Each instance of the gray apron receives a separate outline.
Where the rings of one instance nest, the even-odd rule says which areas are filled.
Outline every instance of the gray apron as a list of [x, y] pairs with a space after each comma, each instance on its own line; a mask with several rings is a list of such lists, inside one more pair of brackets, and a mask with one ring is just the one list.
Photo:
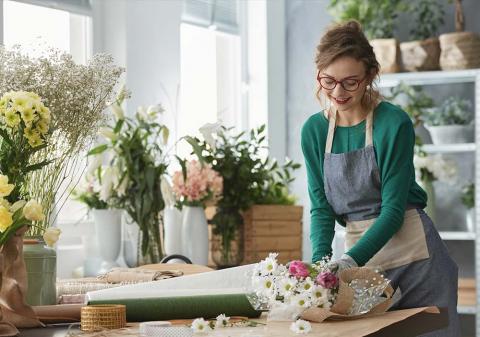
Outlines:
[[[455, 337], [460, 336], [459, 320], [457, 311], [458, 267], [449, 255], [447, 249], [430, 219], [423, 210], [407, 205], [404, 221], [400, 229], [387, 243], [366, 265], [379, 270], [390, 280], [394, 289], [400, 289], [401, 297], [390, 310], [429, 306], [448, 307], [449, 321], [448, 328], [422, 335], [422, 337]], [[331, 153], [336, 124], [336, 112], [329, 116], [329, 125], [324, 158], [324, 185], [326, 197], [334, 212], [346, 221], [345, 249], [350, 249], [361, 237], [375, 221], [381, 211], [381, 179], [373, 144], [373, 110], [367, 116], [365, 134], [365, 147], [351, 152], [336, 154]]]

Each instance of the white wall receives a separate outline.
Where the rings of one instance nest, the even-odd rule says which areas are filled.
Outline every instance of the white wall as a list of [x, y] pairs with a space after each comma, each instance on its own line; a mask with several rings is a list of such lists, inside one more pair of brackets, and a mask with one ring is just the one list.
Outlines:
[[[139, 105], [146, 105], [162, 103], [167, 110], [164, 121], [168, 125], [174, 125], [175, 100], [177, 93], [177, 88], [180, 82], [180, 27], [182, 8], [182, 1], [176, 0], [143, 0], [139, 1], [119, 0], [92, 0], [93, 14], [94, 52], [106, 52], [112, 54], [118, 64], [126, 68], [125, 82], [132, 93], [132, 97], [127, 103], [128, 113], [132, 114]], [[172, 129], [172, 140], [176, 137]]]

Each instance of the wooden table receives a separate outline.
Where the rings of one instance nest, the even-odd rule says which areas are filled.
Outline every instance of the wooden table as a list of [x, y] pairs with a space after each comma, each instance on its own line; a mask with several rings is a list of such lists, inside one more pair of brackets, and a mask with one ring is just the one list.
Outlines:
[[[361, 320], [341, 321], [332, 321], [321, 323], [312, 323], [312, 332], [307, 335], [313, 337], [348, 337], [361, 335], [371, 337], [412, 337], [443, 328], [448, 324], [448, 314], [446, 310], [441, 309], [439, 314], [429, 313], [419, 313], [396, 323], [391, 324], [376, 331], [372, 331], [372, 324], [378, 324], [379, 319], [385, 324], [389, 324], [401, 315], [408, 311], [413, 311], [417, 309], [409, 309], [405, 310], [388, 312], [380, 316], [376, 317], [362, 318]], [[218, 329], [210, 333], [202, 336], [226, 336], [228, 331], [228, 336], [233, 337], [249, 336], [264, 337], [277, 337], [298, 336], [289, 330], [290, 322], [269, 322], [265, 325], [261, 325], [256, 327], [237, 327]], [[67, 335], [68, 324], [60, 326], [51, 326], [41, 329], [25, 329], [21, 330], [20, 337], [63, 337]], [[133, 335], [138, 332], [138, 324], [130, 324], [129, 332]], [[114, 331], [101, 336], [119, 336]], [[255, 321], [266, 323], [265, 317], [262, 318]], [[339, 326], [341, 323], [344, 333], [339, 333]], [[74, 328], [70, 332], [79, 332], [78, 328]], [[362, 334], [369, 329], [371, 332], [367, 334]]]

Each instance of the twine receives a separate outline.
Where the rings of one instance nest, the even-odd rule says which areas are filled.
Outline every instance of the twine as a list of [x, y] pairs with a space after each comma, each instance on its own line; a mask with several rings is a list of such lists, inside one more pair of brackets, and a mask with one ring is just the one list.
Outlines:
[[89, 305], [81, 308], [81, 331], [92, 332], [107, 329], [118, 329], [126, 327], [126, 305]]

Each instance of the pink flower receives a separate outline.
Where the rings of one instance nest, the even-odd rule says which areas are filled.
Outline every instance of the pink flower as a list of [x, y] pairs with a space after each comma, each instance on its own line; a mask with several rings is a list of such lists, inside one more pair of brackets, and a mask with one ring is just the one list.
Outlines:
[[172, 181], [173, 183], [173, 190], [177, 198], [183, 202], [192, 203], [205, 203], [211, 201], [216, 201], [221, 195], [223, 191], [223, 178], [207, 164], [202, 165], [201, 163], [195, 160], [192, 160], [186, 163], [186, 178], [185, 182], [182, 171], [178, 171], [174, 173]]
[[317, 276], [316, 281], [319, 285], [327, 289], [331, 289], [337, 286], [338, 282], [338, 278], [337, 277], [334, 273], [328, 272], [322, 272]]
[[307, 267], [302, 261], [294, 260], [296, 261], [291, 261], [289, 265], [289, 273], [293, 276], [294, 276], [298, 278], [304, 278], [309, 276], [309, 272]]

